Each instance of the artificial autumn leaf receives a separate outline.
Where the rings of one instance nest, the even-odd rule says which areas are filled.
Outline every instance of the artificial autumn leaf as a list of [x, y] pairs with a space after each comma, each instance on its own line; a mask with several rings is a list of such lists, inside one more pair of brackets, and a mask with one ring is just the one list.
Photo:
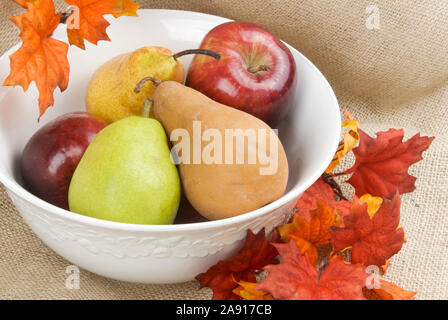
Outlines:
[[331, 260], [328, 266], [321, 273], [310, 261], [307, 255], [301, 256], [299, 250], [293, 240], [286, 244], [274, 244], [278, 251], [282, 259], [281, 264], [265, 266], [265, 270], [269, 272], [266, 278], [259, 283], [254, 289], [269, 292], [276, 299], [297, 300], [365, 300], [362, 290], [366, 283], [367, 275], [362, 266], [348, 264], [343, 261], [342, 257], [338, 256]]
[[368, 289], [367, 287], [363, 288], [363, 293], [367, 300], [413, 300], [417, 292], [413, 292], [405, 290], [390, 282], [384, 281], [386, 280], [379, 279], [379, 288]]
[[411, 192], [415, 189], [415, 184], [416, 178], [408, 174], [408, 170], [409, 166], [423, 159], [422, 154], [430, 145], [434, 137], [421, 137], [419, 133], [403, 143], [404, 132], [403, 130], [390, 129], [389, 131], [377, 133], [377, 138], [372, 138], [359, 129], [360, 141], [359, 146], [353, 150], [356, 160], [353, 167], [345, 171], [346, 174], [354, 173], [347, 182], [354, 187], [357, 196], [369, 193], [373, 195], [391, 199], [398, 188], [400, 194]]
[[29, 3], [31, 3], [35, 5], [36, 6], [39, 2], [39, 0], [12, 0], [23, 8], [27, 9], [28, 2]]
[[251, 282], [239, 281], [238, 284], [239, 285], [237, 288], [233, 289], [233, 293], [239, 296], [245, 300], [273, 300], [273, 296], [268, 293], [260, 290], [256, 290], [255, 287], [258, 283]]
[[324, 182], [322, 178], [319, 178], [316, 182], [303, 193], [299, 198], [296, 204], [295, 209], [297, 210], [297, 214], [309, 221], [310, 217], [309, 212], [317, 208], [317, 198], [325, 202], [334, 209], [337, 210], [339, 215], [342, 216], [349, 214], [351, 206], [351, 202], [346, 200], [336, 201], [334, 196], [334, 192], [332, 188], [328, 184]]
[[380, 267], [380, 270], [383, 275], [385, 274], [390, 265], [390, 260], [388, 259], [384, 265]]
[[278, 254], [276, 248], [266, 240], [265, 232], [263, 228], [256, 236], [249, 229], [244, 244], [240, 251], [230, 260], [220, 261], [215, 265], [208, 269], [208, 271], [195, 277], [200, 283], [200, 288], [207, 287], [213, 289], [213, 299], [217, 300], [227, 299], [231, 300], [240, 299], [242, 298], [231, 291], [239, 286], [237, 282], [243, 281], [252, 282], [256, 281], [254, 271], [259, 270], [273, 261]]
[[317, 199], [317, 209], [310, 211], [310, 220], [308, 221], [304, 218], [296, 213], [291, 223], [277, 227], [281, 241], [288, 242], [291, 240], [295, 241], [301, 255], [307, 253], [311, 263], [315, 265], [318, 259], [318, 247], [330, 243], [331, 240], [330, 227], [337, 226], [338, 216], [334, 209], [327, 204]]
[[137, 16], [136, 10], [139, 8], [139, 5], [130, 0], [65, 0], [69, 5], [75, 8], [75, 9], [67, 21], [67, 31], [69, 43], [77, 46], [82, 49], [85, 49], [84, 39], [96, 45], [98, 41], [102, 40], [111, 41], [106, 32], [106, 29], [110, 24], [103, 16], [107, 14], [112, 14], [116, 17], [123, 15]]
[[375, 197], [369, 194], [364, 194], [366, 195], [361, 196], [359, 200], [362, 202], [367, 204], [367, 211], [370, 217], [371, 219], [379, 209], [381, 207], [383, 200], [381, 197]]
[[67, 57], [68, 45], [61, 41], [53, 39], [50, 36], [59, 24], [60, 15], [55, 13], [55, 8], [52, 0], [40, 0], [38, 8], [31, 2], [28, 3], [28, 9], [26, 13], [12, 17], [11, 19], [21, 30], [20, 37], [22, 40], [22, 46], [14, 53], [10, 57], [11, 72], [4, 82], [4, 85], [9, 86], [21, 85], [25, 92], [33, 80], [35, 82], [39, 92], [39, 101], [40, 117], [48, 107], [54, 104], [53, 91], [58, 86], [62, 92], [65, 90], [68, 84], [69, 78], [69, 65]]
[[337, 166], [341, 161], [343, 157], [347, 154], [358, 144], [359, 138], [358, 130], [360, 126], [359, 122], [353, 118], [353, 116], [345, 109], [345, 115], [348, 120], [342, 122], [342, 127], [349, 129], [344, 134], [343, 140], [339, 145], [337, 150], [329, 166], [324, 173], [330, 174]]
[[136, 11], [139, 9], [140, 5], [131, 0], [121, 0], [121, 4], [116, 5], [116, 11], [112, 13], [114, 17], [117, 18], [121, 16], [138, 16], [138, 15]]
[[[375, 197], [369, 194], [366, 194], [360, 197], [361, 202], [367, 203], [367, 210], [370, 217], [371, 219], [379, 209], [380, 208], [383, 201], [384, 200], [380, 197]], [[399, 224], [397, 228], [397, 229], [401, 228], [401, 224]], [[404, 242], [408, 241], [407, 240], [405, 235], [404, 238]], [[387, 265], [386, 268], [387, 270]]]
[[356, 264], [373, 265], [381, 266], [385, 264], [387, 260], [401, 249], [404, 239], [404, 232], [402, 228], [398, 228], [400, 219], [400, 198], [397, 192], [390, 202], [384, 200], [382, 205], [372, 218], [369, 215], [367, 209], [367, 203], [363, 203], [355, 196], [350, 215], [343, 217], [344, 224], [343, 228], [335, 228], [331, 231], [332, 241], [336, 251], [342, 250], [348, 247], [352, 247], [351, 252], [351, 262]]

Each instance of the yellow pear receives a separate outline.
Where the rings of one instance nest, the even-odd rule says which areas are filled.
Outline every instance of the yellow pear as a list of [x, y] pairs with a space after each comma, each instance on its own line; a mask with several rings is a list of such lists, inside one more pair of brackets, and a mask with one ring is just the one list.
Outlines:
[[133, 91], [137, 84], [142, 78], [148, 77], [153, 77], [162, 81], [167, 80], [176, 81], [183, 84], [184, 78], [184, 68], [182, 62], [176, 58], [186, 54], [203, 52], [205, 50], [186, 50], [176, 54], [167, 48], [155, 46], [147, 46], [128, 53], [122, 54], [111, 59], [101, 66], [93, 75], [87, 89], [86, 98], [86, 108], [88, 112], [97, 116], [109, 123], [134, 115], [140, 115], [143, 101], [147, 98], [152, 96], [155, 87], [152, 83], [148, 83], [141, 87], [140, 93], [137, 94]]
[[152, 97], [152, 111], [155, 118], [161, 122], [174, 145], [172, 153], [178, 161], [182, 183], [185, 194], [192, 206], [203, 216], [212, 220], [236, 216], [257, 209], [278, 199], [284, 194], [287, 184], [289, 171], [286, 155], [282, 145], [275, 132], [263, 121], [247, 113], [216, 102], [196, 90], [173, 81], [165, 81], [157, 85]]

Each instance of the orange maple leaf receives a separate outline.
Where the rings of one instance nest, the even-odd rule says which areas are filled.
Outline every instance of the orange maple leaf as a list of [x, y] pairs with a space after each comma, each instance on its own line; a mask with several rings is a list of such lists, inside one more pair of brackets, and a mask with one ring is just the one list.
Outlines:
[[115, 8], [115, 12], [112, 13], [115, 18], [122, 16], [138, 16], [136, 11], [139, 9], [140, 5], [136, 3], [131, 0], [121, 0], [120, 2], [119, 0]]
[[242, 281], [238, 281], [239, 286], [237, 288], [233, 289], [233, 293], [239, 296], [245, 300], [273, 300], [273, 299], [272, 295], [266, 292], [260, 290], [256, 290], [255, 287], [258, 283]]
[[351, 262], [367, 265], [374, 265], [381, 266], [385, 264], [388, 259], [400, 250], [404, 241], [404, 233], [403, 229], [398, 227], [400, 219], [400, 198], [397, 192], [394, 197], [390, 202], [384, 200], [378, 211], [371, 218], [367, 209], [367, 203], [363, 203], [355, 196], [350, 215], [343, 217], [344, 227], [342, 228], [333, 227], [331, 233], [332, 237], [332, 241], [336, 251], [344, 250], [348, 247], [352, 247], [351, 254]]
[[417, 292], [413, 292], [405, 290], [394, 284], [381, 279], [379, 281], [380, 287], [371, 289], [363, 288], [363, 292], [365, 297], [369, 300], [414, 300]]
[[31, 3], [35, 5], [36, 6], [38, 4], [39, 0], [12, 0], [23, 8], [27, 9], [27, 7], [28, 3]]
[[329, 243], [331, 240], [330, 227], [337, 226], [338, 216], [334, 209], [327, 204], [317, 199], [317, 209], [310, 211], [310, 220], [308, 221], [304, 218], [296, 213], [291, 223], [277, 227], [281, 241], [288, 242], [294, 240], [301, 254], [303, 255], [307, 253], [311, 263], [316, 264], [318, 257], [318, 247]]
[[107, 14], [112, 14], [116, 17], [125, 15], [132, 16], [137, 16], [136, 12], [139, 7], [139, 5], [130, 0], [64, 0], [74, 9], [73, 12], [67, 20], [67, 31], [69, 43], [77, 46], [82, 49], [85, 49], [84, 39], [96, 45], [101, 40], [111, 41], [106, 32], [106, 29], [110, 24], [103, 16]]
[[346, 264], [341, 256], [337, 256], [331, 260], [328, 266], [322, 270], [318, 270], [310, 261], [307, 255], [301, 256], [299, 250], [293, 240], [287, 244], [274, 244], [278, 251], [282, 259], [281, 263], [277, 265], [270, 265], [264, 268], [269, 272], [266, 278], [257, 285], [255, 289], [270, 293], [275, 299], [296, 300], [365, 300], [362, 289], [366, 286], [366, 281], [368, 276], [363, 267], [359, 265]]
[[360, 126], [359, 122], [353, 118], [353, 116], [345, 109], [345, 115], [348, 120], [342, 122], [342, 127], [349, 129], [344, 134], [343, 140], [339, 145], [337, 150], [329, 166], [326, 170], [325, 173], [329, 174], [338, 166], [344, 156], [350, 152], [357, 144], [359, 140], [358, 130]]
[[422, 137], [418, 133], [405, 142], [402, 142], [404, 135], [404, 130], [389, 129], [389, 131], [377, 133], [377, 138], [372, 138], [359, 129], [360, 141], [359, 146], [353, 150], [356, 160], [353, 167], [344, 172], [348, 174], [353, 173], [348, 181], [355, 189], [357, 197], [369, 193], [373, 195], [391, 199], [398, 188], [399, 194], [411, 192], [415, 189], [415, 182], [416, 178], [408, 174], [408, 170], [409, 166], [423, 159], [422, 154], [430, 145], [434, 137]]
[[60, 15], [55, 13], [55, 8], [52, 0], [40, 0], [37, 6], [31, 2], [27, 3], [28, 12], [10, 18], [21, 30], [20, 37], [22, 40], [22, 45], [17, 51], [10, 56], [10, 63], [11, 71], [8, 77], [7, 77], [2, 85], [9, 86], [21, 85], [25, 92], [33, 80], [35, 82], [39, 92], [39, 100], [40, 118], [48, 107], [54, 104], [53, 90], [58, 86], [62, 92], [68, 86], [70, 68], [67, 57], [68, 45], [62, 41], [56, 40], [50, 37], [58, 25], [60, 20]]

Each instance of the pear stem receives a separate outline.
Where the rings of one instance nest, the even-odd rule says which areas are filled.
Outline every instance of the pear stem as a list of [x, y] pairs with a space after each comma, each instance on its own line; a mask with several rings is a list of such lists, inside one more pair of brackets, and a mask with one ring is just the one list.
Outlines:
[[[179, 57], [189, 54], [202, 54], [210, 56], [216, 59], [216, 60], [220, 60], [221, 56], [222, 55], [218, 53], [210, 50], [204, 49], [189, 49], [177, 53], [173, 55], [173, 57], [176, 61]], [[143, 86], [146, 82], [150, 81], [156, 86], [158, 86], [162, 81], [149, 76], [140, 80], [134, 89], [135, 94], [136, 93], [140, 93], [141, 90]]]
[[146, 77], [141, 80], [140, 80], [134, 89], [135, 94], [136, 93], [140, 93], [141, 90], [143, 85], [147, 82], [150, 81], [156, 86], [158, 86], [162, 81], [156, 79], [152, 77]]
[[150, 116], [151, 111], [153, 104], [153, 100], [149, 98], [146, 98], [143, 103], [141, 116], [147, 118], [151, 117]]
[[179, 57], [190, 54], [201, 54], [210, 56], [216, 59], [216, 60], [220, 60], [221, 56], [222, 55], [218, 53], [210, 50], [204, 49], [189, 49], [177, 53], [173, 55], [173, 57], [176, 61]]

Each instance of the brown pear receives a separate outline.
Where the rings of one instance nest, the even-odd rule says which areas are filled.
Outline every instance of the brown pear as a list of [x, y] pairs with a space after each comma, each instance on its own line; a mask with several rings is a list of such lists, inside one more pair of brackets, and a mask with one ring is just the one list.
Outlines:
[[275, 132], [263, 121], [247, 113], [216, 102], [196, 90], [173, 81], [166, 81], [159, 84], [153, 94], [153, 116], [162, 123], [174, 146], [172, 152], [179, 163], [180, 174], [185, 195], [194, 208], [206, 218], [213, 220], [226, 218], [243, 214], [262, 207], [282, 197], [286, 189], [288, 178], [288, 163], [284, 149]]

